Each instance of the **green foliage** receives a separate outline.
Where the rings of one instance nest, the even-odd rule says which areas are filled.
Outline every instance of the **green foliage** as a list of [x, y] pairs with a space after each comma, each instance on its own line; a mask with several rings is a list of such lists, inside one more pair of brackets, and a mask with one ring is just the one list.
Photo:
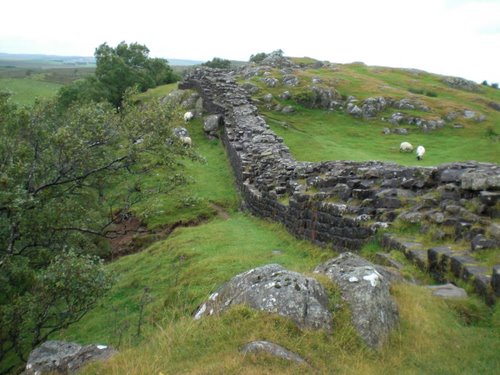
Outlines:
[[230, 68], [231, 64], [230, 60], [215, 57], [210, 61], [208, 61], [202, 64], [204, 66], [210, 67], [211, 68], [215, 68], [226, 69]]
[[117, 107], [121, 105], [126, 89], [136, 86], [139, 91], [143, 92], [152, 87], [167, 83], [173, 82], [174, 78], [172, 70], [165, 60], [156, 58], [154, 59], [148, 57], [150, 51], [146, 46], [135, 43], [128, 45], [122, 41], [116, 48], [112, 48], [105, 43], [99, 46], [95, 51], [96, 65], [96, 76], [99, 83], [103, 85], [107, 93], [107, 100]]
[[60, 105], [64, 109], [76, 101], [93, 101], [98, 102], [104, 100], [108, 101], [118, 108], [122, 103], [127, 90], [135, 87], [138, 91], [143, 92], [150, 88], [173, 82], [178, 78], [166, 60], [158, 58], [150, 58], [148, 47], [136, 43], [128, 44], [121, 42], [115, 49], [104, 43], [95, 50], [96, 65], [95, 76], [76, 81], [60, 90], [58, 97]]
[[249, 62], [259, 63], [263, 61], [268, 55], [267, 53], [261, 52], [262, 53], [252, 54], [250, 57]]
[[[14, 350], [21, 361], [25, 353], [49, 334], [75, 321], [74, 316], [81, 317], [96, 301], [90, 297], [101, 295], [91, 288], [86, 275], [92, 275], [95, 285], [103, 286], [105, 279], [92, 271], [93, 260], [84, 256], [88, 254], [102, 254], [103, 240], [114, 236], [114, 211], [125, 207], [129, 209], [142, 198], [132, 193], [142, 189], [142, 181], [135, 176], [150, 176], [155, 168], [173, 169], [179, 156], [196, 157], [192, 150], [184, 147], [172, 134], [172, 117], [178, 115], [174, 109], [155, 101], [137, 106], [130, 101], [137, 93], [127, 91], [119, 113], [109, 104], [81, 103], [62, 112], [54, 101], [39, 102], [31, 109], [19, 108], [11, 101], [8, 94], [0, 94], [0, 254], [1, 282], [0, 315], [8, 321], [4, 326], [18, 331], [1, 330], [0, 362]], [[47, 313], [54, 308], [65, 313], [61, 315]], [[72, 249], [77, 256], [64, 256], [68, 249]], [[24, 330], [33, 331], [34, 337], [30, 339]], [[51, 304], [44, 307], [43, 302]]]
[[[32, 269], [27, 272], [31, 277], [29, 286], [23, 294], [19, 293], [13, 296], [10, 302], [1, 305], [0, 314], [0, 359], [11, 350], [15, 351], [20, 360], [26, 360], [25, 353], [26, 348], [33, 348], [45, 341], [51, 334], [80, 320], [110, 288], [112, 281], [97, 258], [83, 255], [79, 256], [72, 252], [66, 252], [54, 257], [48, 267], [35, 274]], [[10, 273], [20, 267], [17, 258], [6, 258], [1, 266], [3, 273]]]

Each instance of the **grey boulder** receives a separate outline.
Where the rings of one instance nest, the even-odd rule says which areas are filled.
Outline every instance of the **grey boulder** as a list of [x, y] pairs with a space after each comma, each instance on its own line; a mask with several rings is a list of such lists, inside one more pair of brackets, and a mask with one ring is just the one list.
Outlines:
[[195, 314], [194, 318], [199, 319], [203, 317], [221, 313], [228, 309], [233, 305], [244, 304], [254, 309], [280, 315], [293, 321], [301, 328], [306, 328], [332, 330], [332, 315], [328, 308], [328, 296], [320, 283], [312, 278], [306, 277], [300, 273], [289, 271], [277, 264], [269, 264], [237, 275], [211, 295], [208, 300], [202, 303]]
[[90, 362], [98, 360], [105, 360], [117, 353], [115, 349], [104, 345], [97, 345], [93, 344], [84, 346], [74, 343], [62, 341], [51, 340], [45, 342], [30, 353], [26, 366], [24, 375], [40, 375], [54, 373], [72, 374], [82, 367]]
[[377, 266], [354, 254], [347, 252], [317, 267], [314, 272], [324, 274], [335, 284], [339, 286], [342, 296], [350, 306], [353, 325], [362, 339], [369, 347], [378, 348], [384, 344], [390, 333], [399, 324], [399, 315], [397, 307], [389, 291], [391, 276], [383, 267]]

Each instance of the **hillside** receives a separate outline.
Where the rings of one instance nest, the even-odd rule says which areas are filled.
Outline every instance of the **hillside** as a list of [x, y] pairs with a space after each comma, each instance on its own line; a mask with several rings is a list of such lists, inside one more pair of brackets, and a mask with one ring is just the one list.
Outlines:
[[[375, 351], [363, 343], [352, 324], [349, 308], [340, 296], [339, 289], [327, 279], [311, 272], [317, 265], [339, 254], [335, 247], [313, 244], [289, 233], [286, 226], [251, 215], [248, 210], [240, 210], [242, 196], [236, 187], [240, 176], [235, 175], [221, 139], [208, 139], [203, 129], [203, 118], [198, 112], [195, 120], [186, 124], [195, 149], [204, 159], [204, 163], [188, 160], [181, 162], [190, 182], [179, 190], [150, 196], [134, 209], [133, 214], [149, 232], [137, 233], [129, 239], [128, 252], [137, 252], [110, 262], [107, 267], [117, 277], [113, 289], [95, 310], [54, 338], [82, 343], [104, 343], [117, 347], [120, 353], [108, 362], [93, 364], [82, 370], [86, 374], [302, 374], [306, 373], [337, 374], [495, 374], [500, 365], [500, 312], [498, 305], [488, 306], [471, 285], [456, 278], [452, 279], [470, 293], [466, 299], [448, 300], [436, 298], [425, 285], [437, 283], [399, 251], [382, 248], [381, 237], [375, 237], [358, 251], [373, 261], [377, 252], [385, 252], [401, 266], [400, 272], [407, 282], [392, 285], [392, 293], [399, 308], [400, 326], [391, 335], [383, 348]], [[459, 80], [460, 87], [450, 87], [442, 77], [419, 71], [365, 66], [361, 64], [331, 64], [308, 59], [292, 59], [293, 65], [252, 66], [238, 70], [234, 77], [251, 95], [271, 131], [282, 138], [284, 161], [292, 160], [284, 151], [287, 145], [293, 157], [307, 169], [307, 162], [350, 160], [359, 162], [386, 161], [408, 166], [434, 166], [444, 163], [473, 160], [488, 163], [499, 163], [500, 91]], [[278, 263], [286, 268], [315, 278], [326, 288], [334, 317], [333, 332], [301, 329], [283, 317], [238, 306], [221, 315], [193, 321], [193, 313], [219, 286], [241, 272], [269, 263]], [[297, 365], [270, 355], [241, 355], [238, 349], [251, 340], [268, 340], [279, 344], [305, 358], [308, 365]], [[303, 195], [315, 196], [323, 193], [320, 181], [332, 177], [325, 172], [296, 182], [307, 187]], [[425, 241], [419, 222], [406, 225], [394, 221], [393, 228], [398, 232]], [[398, 145], [403, 141], [425, 145], [427, 151], [422, 161], [417, 161], [414, 153], [401, 153]], [[498, 246], [479, 254], [479, 259], [490, 267], [500, 263]], [[141, 100], [164, 98], [175, 90], [174, 84], [140, 95]], [[488, 218], [489, 225], [498, 225], [498, 202], [486, 213], [473, 213]], [[279, 193], [275, 211], [289, 207], [292, 194]], [[149, 182], [152, 191], [170, 176], [159, 170]], [[195, 110], [196, 92], [177, 93], [194, 99], [182, 101], [185, 110]], [[339, 198], [332, 195], [329, 203], [338, 204]], [[275, 189], [278, 181], [266, 181]], [[412, 204], [424, 199], [419, 195]], [[262, 152], [264, 158], [273, 157]]]

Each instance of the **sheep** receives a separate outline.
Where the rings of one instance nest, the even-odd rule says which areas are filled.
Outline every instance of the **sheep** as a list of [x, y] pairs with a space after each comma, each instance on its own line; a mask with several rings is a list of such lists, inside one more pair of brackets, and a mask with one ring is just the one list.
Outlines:
[[194, 118], [194, 114], [191, 112], [189, 111], [184, 114], [184, 120], [186, 123], [193, 119]]
[[423, 157], [425, 153], [425, 148], [421, 145], [419, 146], [418, 146], [416, 150], [416, 154], [417, 160], [422, 160]]
[[180, 136], [179, 138], [180, 140], [183, 144], [184, 145], [188, 147], [190, 147], [192, 145], [192, 141], [191, 137], [187, 136]]
[[413, 150], [413, 146], [408, 142], [402, 142], [400, 145], [400, 152], [412, 152]]

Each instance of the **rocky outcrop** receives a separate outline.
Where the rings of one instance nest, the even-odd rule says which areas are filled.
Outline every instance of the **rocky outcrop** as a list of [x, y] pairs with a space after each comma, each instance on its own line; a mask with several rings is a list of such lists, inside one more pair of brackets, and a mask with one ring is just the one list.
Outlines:
[[481, 92], [480, 85], [472, 81], [468, 80], [458, 77], [445, 77], [444, 79], [443, 77], [443, 82], [449, 86], [449, 87], [461, 90], [473, 92]]
[[389, 291], [391, 275], [381, 268], [354, 254], [347, 252], [317, 267], [314, 272], [328, 276], [333, 283], [339, 286], [342, 296], [348, 302], [351, 312], [352, 322], [358, 333], [365, 343], [372, 348], [379, 348], [385, 343], [390, 333], [399, 323], [399, 316], [396, 304], [392, 298]]
[[314, 279], [295, 272], [289, 271], [276, 264], [272, 264], [252, 269], [236, 276], [212, 294], [207, 301], [202, 304], [195, 314], [195, 320], [203, 317], [221, 313], [234, 305], [244, 304], [254, 309], [278, 314], [294, 321], [299, 327], [306, 328], [332, 330], [332, 315], [328, 308], [328, 297], [322, 285]]
[[67, 374], [72, 374], [88, 363], [98, 360], [105, 360], [117, 353], [115, 349], [104, 345], [88, 345], [84, 346], [74, 343], [52, 340], [54, 341], [47, 341], [31, 352], [28, 359], [24, 373], [26, 375], [40, 375], [56, 373]]

